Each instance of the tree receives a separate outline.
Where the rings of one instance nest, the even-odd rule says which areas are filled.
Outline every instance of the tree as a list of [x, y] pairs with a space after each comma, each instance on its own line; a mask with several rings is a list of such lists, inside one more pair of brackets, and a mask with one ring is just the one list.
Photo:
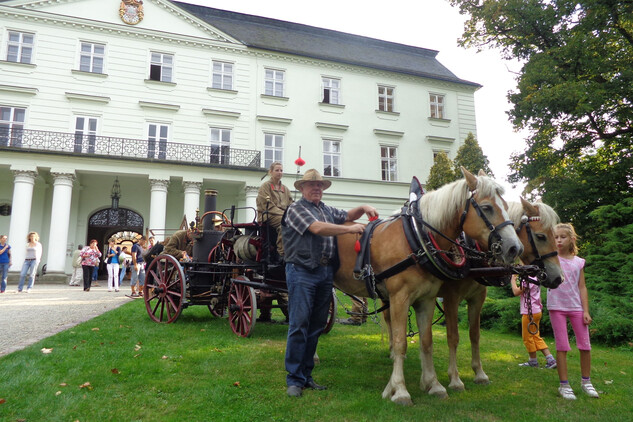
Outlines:
[[454, 163], [454, 174], [460, 174], [460, 166], [462, 166], [472, 173], [476, 175], [481, 168], [491, 177], [495, 177], [489, 166], [489, 160], [484, 154], [481, 148], [473, 134], [469, 132], [462, 146], [458, 150]]
[[457, 179], [455, 172], [453, 170], [453, 164], [445, 152], [439, 152], [435, 155], [434, 164], [431, 168], [427, 182], [425, 186], [427, 190], [434, 190]]
[[461, 46], [491, 47], [501, 49], [503, 57], [519, 59], [524, 65], [517, 77], [517, 90], [507, 95], [513, 106], [509, 115], [516, 129], [529, 129], [526, 151], [512, 156], [510, 182], [526, 182], [528, 194], [541, 195], [546, 202], [564, 206], [558, 209], [561, 219], [574, 222], [580, 232], [593, 230], [593, 223], [585, 217], [598, 206], [614, 204], [623, 197], [633, 195], [633, 65], [633, 2], [628, 0], [450, 0], [451, 4], [459, 6], [461, 13], [470, 15], [460, 42]]

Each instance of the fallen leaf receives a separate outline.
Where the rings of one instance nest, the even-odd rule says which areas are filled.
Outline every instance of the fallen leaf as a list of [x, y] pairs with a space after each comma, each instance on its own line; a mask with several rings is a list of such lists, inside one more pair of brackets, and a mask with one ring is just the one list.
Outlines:
[[61, 383], [58, 385], [64, 387], [68, 386], [68, 384], [64, 382], [62, 383]]
[[169, 356], [163, 355], [161, 359], [165, 360], [169, 358], [167, 357]]
[[604, 383], [607, 384], [612, 384], [613, 382], [613, 380], [604, 380]]
[[93, 329], [92, 327], [92, 331], [98, 331], [101, 329], [97, 327], [94, 327]]
[[77, 346], [75, 344], [75, 347], [74, 345], [72, 349], [75, 350], [76, 350]]
[[238, 381], [234, 382], [233, 386], [240, 387], [240, 383], [241, 382]]
[[2, 404], [6, 403], [6, 399], [2, 398], [0, 398], [0, 404]]
[[205, 332], [207, 330], [203, 329], [200, 329], [201, 332]]
[[135, 358], [141, 355], [139, 354], [135, 354], [133, 357]]
[[41, 351], [44, 354], [50, 354], [52, 352], [53, 348], [42, 348]]
[[57, 396], [61, 395], [63, 393], [60, 391], [58, 391], [54, 394]]
[[134, 346], [134, 350], [137, 351], [138, 351], [142, 348], [141, 346], [137, 344], [137, 345]]
[[625, 375], [627, 374], [623, 371], [620, 371], [621, 374]]
[[111, 372], [114, 374], [118, 374], [120, 373], [118, 369], [117, 368], [113, 368], [112, 370], [111, 368]]
[[91, 382], [86, 382], [78, 387], [81, 389], [86, 388], [89, 390], [92, 390], [93, 388], [90, 383]]
[[220, 349], [218, 349], [217, 347], [213, 349], [213, 351], [222, 353], [224, 352]]

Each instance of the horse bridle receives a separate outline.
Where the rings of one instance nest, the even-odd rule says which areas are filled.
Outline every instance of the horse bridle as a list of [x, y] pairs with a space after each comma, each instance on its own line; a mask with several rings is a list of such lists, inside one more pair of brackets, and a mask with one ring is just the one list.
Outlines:
[[[536, 257], [529, 265], [536, 265], [543, 270], [545, 269], [545, 265], [544, 260], [545, 260], [551, 257], [557, 256], [558, 252], [557, 251], [553, 251], [544, 255], [541, 255], [537, 248], [533, 238], [533, 233], [529, 221], [539, 221], [541, 217], [537, 216], [529, 217], [526, 215], [521, 216], [521, 222], [519, 226], [516, 230], [518, 235], [524, 226], [525, 227], [528, 239], [533, 253]], [[539, 279], [544, 276], [545, 278], [544, 271], [539, 275]]]
[[470, 191], [469, 197], [466, 202], [466, 206], [460, 218], [460, 232], [462, 232], [463, 228], [470, 206], [474, 208], [478, 216], [482, 219], [484, 223], [490, 231], [490, 234], [488, 239], [489, 251], [494, 255], [499, 255], [501, 252], [501, 245], [503, 240], [498, 231], [504, 227], [510, 225], [514, 226], [513, 221], [507, 220], [496, 226], [491, 223], [477, 202], [474, 197], [477, 192], [477, 189]]

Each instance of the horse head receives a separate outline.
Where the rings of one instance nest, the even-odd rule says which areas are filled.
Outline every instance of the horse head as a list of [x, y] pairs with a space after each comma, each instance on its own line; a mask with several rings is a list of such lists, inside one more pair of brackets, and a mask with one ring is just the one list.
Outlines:
[[559, 217], [551, 207], [541, 202], [531, 203], [521, 198], [521, 203], [509, 203], [508, 212], [515, 225], [518, 236], [524, 247], [524, 253], [520, 256], [522, 263], [530, 265], [536, 265], [541, 268], [542, 272], [538, 278], [541, 284], [548, 288], [557, 288], [563, 280], [563, 275], [558, 257], [554, 236], [554, 227], [559, 221]]
[[[505, 265], [511, 265], [523, 252], [523, 247], [512, 225], [514, 224], [509, 218], [507, 211], [507, 204], [502, 197], [503, 187], [481, 171], [477, 177], [461, 167], [464, 178], [428, 193], [421, 198], [419, 204], [420, 209], [429, 223], [448, 236], [458, 237], [462, 231], [469, 237], [480, 244], [483, 250], [490, 251], [495, 260]], [[448, 210], [455, 210], [454, 214]]]

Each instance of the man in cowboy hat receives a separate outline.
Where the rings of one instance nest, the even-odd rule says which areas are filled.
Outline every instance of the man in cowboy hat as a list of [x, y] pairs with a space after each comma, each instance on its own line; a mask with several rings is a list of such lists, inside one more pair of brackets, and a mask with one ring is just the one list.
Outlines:
[[318, 339], [326, 324], [332, 293], [334, 270], [334, 262], [336, 255], [334, 235], [350, 233], [363, 233], [365, 226], [361, 224], [342, 225], [354, 221], [364, 214], [368, 217], [378, 217], [375, 207], [364, 205], [345, 211], [325, 205], [321, 200], [324, 190], [331, 186], [331, 181], [323, 179], [320, 173], [314, 169], [309, 169], [293, 186], [302, 193], [302, 198], [288, 207], [282, 226], [286, 268], [286, 278], [289, 296], [289, 326], [285, 359], [285, 365], [287, 372], [287, 394], [292, 397], [300, 397], [304, 388], [323, 390], [327, 388], [316, 383], [311, 375], [314, 364], [313, 356], [317, 348]]

